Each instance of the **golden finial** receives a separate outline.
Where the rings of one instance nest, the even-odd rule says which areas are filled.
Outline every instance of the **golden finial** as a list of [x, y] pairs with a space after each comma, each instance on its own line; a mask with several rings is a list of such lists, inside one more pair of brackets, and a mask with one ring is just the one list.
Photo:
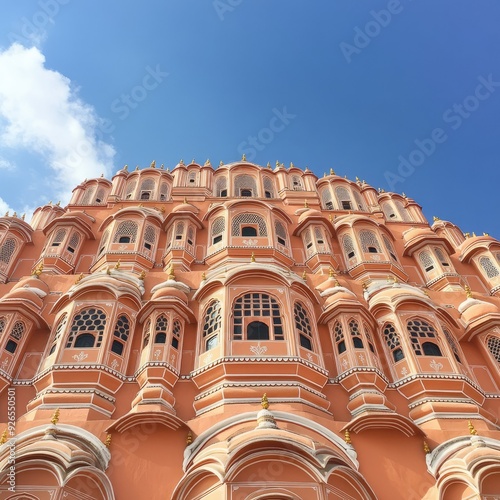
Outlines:
[[142, 281], [144, 281], [144, 280], [146, 276], [146, 272], [144, 270], [140, 273], [139, 278]]
[[42, 274], [44, 266], [43, 263], [40, 263], [34, 270], [32, 274], [33, 275], [37, 277], [38, 277]]
[[346, 443], [347, 444], [351, 444], [351, 442], [350, 433], [348, 429], [346, 429], [344, 435], [344, 439]]
[[307, 167], [309, 166], [305, 166], [304, 172], [306, 173], [310, 172], [309, 168]]
[[14, 211], [12, 217], [13, 217], [17, 218], [18, 217], [17, 212]]
[[326, 171], [323, 176], [325, 179], [327, 176]]
[[471, 421], [469, 419], [468, 424], [468, 426], [470, 435], [477, 435], [477, 431]]
[[483, 232], [483, 236], [489, 236], [489, 233], [485, 232]]
[[195, 164], [195, 158], [193, 158], [191, 163], [194, 164]]
[[329, 277], [332, 278], [335, 276], [335, 273], [332, 267], [330, 267], [329, 270]]
[[136, 171], [140, 170], [139, 169], [139, 165], [136, 165], [135, 170]]
[[201, 278], [202, 281], [205, 281], [206, 279], [206, 274], [207, 273], [203, 272]]
[[308, 201], [306, 200], [304, 200], [304, 206], [305, 208], [309, 208]]
[[356, 183], [360, 184], [359, 183], [361, 182], [358, 176], [355, 177]]
[[277, 167], [281, 166], [280, 165], [279, 161], [277, 159], [276, 161], [276, 165], [275, 163], [276, 167]]
[[184, 197], [183, 202], [184, 204], [188, 204], [188, 202], [187, 197]]
[[334, 169], [332, 168], [330, 168], [330, 175], [335, 175]]
[[368, 288], [368, 284], [365, 282], [363, 282], [362, 284], [362, 288], [365, 292]]
[[385, 193], [385, 189], [381, 188], [380, 191], [381, 193]]
[[211, 166], [211, 163], [209, 159], [207, 157], [207, 159], [204, 164], [206, 166]]
[[271, 165], [269, 161], [266, 166], [267, 168], [271, 168]]
[[111, 433], [108, 433], [106, 436], [106, 438], [104, 442], [104, 443], [106, 447], [110, 447], [112, 437]]
[[307, 274], [305, 270], [304, 270], [302, 275], [302, 279], [305, 280], [307, 279]]
[[403, 191], [402, 196], [405, 200], [407, 197], [407, 196]]
[[430, 297], [429, 294], [428, 290], [424, 289], [422, 290], [424, 294], [428, 297]]
[[331, 214], [329, 214], [329, 221], [332, 222], [333, 222], [333, 218]]
[[120, 258], [115, 265], [114, 268], [118, 270], [120, 267], [121, 263], [120, 262]]
[[392, 280], [391, 276], [389, 275], [387, 275], [387, 281], [389, 284]]
[[75, 284], [79, 283], [83, 278], [84, 277], [83, 273], [80, 273], [80, 274], [75, 281]]
[[347, 179], [347, 174], [345, 174], [344, 177], [344, 179]]
[[102, 179], [104, 176], [104, 175], [102, 172], [100, 176]]
[[23, 215], [22, 214], [21, 218], [24, 222], [26, 214], [24, 212]]
[[219, 164], [219, 166], [223, 166], [224, 164], [222, 160], [221, 160]]
[[471, 288], [470, 288], [468, 284], [467, 283], [464, 287], [466, 293], [466, 297], [468, 298], [472, 298], [473, 297]]
[[184, 165], [184, 162], [182, 158], [179, 163], [180, 165]]
[[473, 237], [476, 237], [476, 233], [474, 231], [472, 234]]
[[267, 410], [269, 407], [269, 403], [266, 392], [264, 393], [261, 399], [261, 405], [263, 409]]
[[11, 216], [9, 215], [9, 211], [7, 211], [4, 216], [7, 217]]
[[57, 408], [52, 416], [52, 417], [50, 421], [53, 425], [55, 425], [57, 424], [59, 420], [60, 410], [61, 409]]
[[293, 163], [294, 162], [290, 162], [290, 168], [294, 168], [295, 167]]
[[246, 155], [244, 154], [242, 154], [242, 158], [241, 161], [246, 161]]
[[170, 279], [174, 280], [175, 278], [175, 276], [174, 267], [173, 262], [170, 267], [168, 278], [169, 276], [169, 280]]
[[111, 275], [111, 269], [109, 266], [106, 271], [107, 274], [110, 275]]
[[150, 165], [150, 168], [156, 168], [156, 164], [155, 160], [153, 160]]
[[423, 443], [423, 449], [426, 454], [429, 454], [431, 451], [429, 446], [427, 442], [425, 440]]
[[252, 252], [251, 256], [251, 260], [252, 264], [254, 262], [256, 262], [255, 256], [254, 252]]
[[164, 168], [164, 164], [162, 163], [160, 167], [161, 170], [165, 169]]
[[123, 171], [128, 172], [128, 166], [129, 165], [125, 164], [122, 170], [125, 170]]
[[1, 436], [0, 441], [0, 445], [3, 445], [7, 440], [7, 429], [5, 429]]
[[470, 238], [470, 234], [471, 233], [468, 232], [464, 233], [465, 238]]
[[441, 219], [439, 217], [435, 216], [433, 216], [433, 221], [436, 222], [434, 221], [438, 221]]
[[186, 445], [188, 446], [192, 444], [193, 440], [193, 436], [191, 430], [189, 430], [186, 439]]

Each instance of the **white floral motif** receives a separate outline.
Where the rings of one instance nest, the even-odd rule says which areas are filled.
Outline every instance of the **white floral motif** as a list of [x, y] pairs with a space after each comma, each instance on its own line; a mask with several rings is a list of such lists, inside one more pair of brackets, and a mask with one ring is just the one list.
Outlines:
[[113, 359], [113, 361], [110, 366], [111, 366], [111, 367], [113, 370], [116, 369], [116, 368], [118, 365], [119, 364], [117, 360], [115, 359]]
[[161, 354], [161, 350], [160, 349], [156, 349], [154, 353], [154, 356], [155, 360], [158, 360]]
[[309, 352], [308, 351], [307, 356], [308, 359], [311, 363], [313, 359], [313, 358], [312, 354]]
[[6, 368], [9, 363], [9, 359], [7, 358], [5, 358], [1, 364], [1, 367], [4, 372]]
[[401, 372], [402, 376], [406, 376], [408, 373], [408, 371], [406, 367], [403, 367], [401, 370]]
[[267, 351], [267, 346], [261, 346], [259, 341], [259, 343], [255, 346], [254, 345], [250, 346], [250, 351], [256, 356], [260, 356], [266, 353]]
[[172, 366], [174, 364], [176, 359], [176, 355], [173, 353], [171, 356], [171, 362]]
[[205, 364], [207, 364], [211, 362], [213, 358], [213, 357], [212, 353], [209, 353], [205, 358]]
[[439, 362], [439, 363], [437, 362], [433, 359], [430, 364], [430, 367], [434, 369], [437, 373], [438, 372], [443, 368], [443, 364]]
[[341, 364], [344, 370], [346, 370], [349, 366], [349, 364], [347, 360], [345, 359], [344, 358]]
[[73, 359], [76, 361], [80, 362], [84, 360], [88, 357], [88, 354], [87, 354], [82, 351], [77, 355], [73, 355]]
[[243, 243], [247, 246], [253, 246], [257, 245], [258, 241], [259, 240], [249, 239], [247, 240], [243, 240]]
[[365, 364], [365, 357], [364, 355], [360, 353], [361, 354], [358, 354], [359, 359], [362, 364]]

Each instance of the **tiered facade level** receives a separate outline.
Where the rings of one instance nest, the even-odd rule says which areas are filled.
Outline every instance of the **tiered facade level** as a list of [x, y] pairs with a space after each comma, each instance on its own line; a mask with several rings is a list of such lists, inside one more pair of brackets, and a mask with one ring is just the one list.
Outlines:
[[[16, 415], [15, 438], [11, 425], [2, 435], [0, 450], [0, 499], [232, 499], [491, 499], [500, 497], [500, 242], [489, 236], [464, 235], [455, 224], [437, 219], [430, 226], [416, 201], [400, 194], [380, 192], [365, 183], [330, 174], [318, 179], [309, 169], [257, 166], [244, 160], [229, 164], [179, 164], [171, 171], [155, 165], [129, 172], [125, 166], [110, 181], [104, 178], [88, 180], [76, 187], [66, 209], [52, 203], [36, 209], [31, 225], [15, 215], [0, 217], [0, 361], [1, 419], [6, 430], [14, 397]], [[15, 493], [10, 490], [9, 466], [15, 467]]]

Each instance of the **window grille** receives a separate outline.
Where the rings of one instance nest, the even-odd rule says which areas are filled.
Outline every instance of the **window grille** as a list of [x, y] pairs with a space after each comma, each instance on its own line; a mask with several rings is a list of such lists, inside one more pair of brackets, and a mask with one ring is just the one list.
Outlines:
[[300, 346], [311, 351], [313, 350], [312, 343], [312, 329], [310, 321], [306, 310], [300, 302], [296, 302], [294, 306], [294, 311], [295, 327], [299, 334]]
[[100, 347], [101, 345], [106, 323], [106, 314], [102, 310], [95, 308], [91, 308], [87, 309], [84, 309], [74, 316], [68, 339], [65, 348], [78, 347], [77, 342], [78, 338], [84, 335], [91, 335], [94, 339], [93, 345], [87, 345], [84, 347]]
[[0, 262], [4, 263], [5, 265], [9, 264], [11, 258], [16, 249], [17, 243], [16, 245], [16, 241], [12, 238], [8, 238], [3, 244], [0, 248]]
[[135, 243], [138, 229], [138, 223], [131, 221], [125, 221], [120, 223], [115, 233], [113, 243]]
[[225, 230], [225, 218], [223, 216], [216, 218], [213, 222], [211, 227], [212, 245], [216, 244], [222, 241], [222, 236]]
[[392, 259], [397, 262], [397, 258], [393, 247], [392, 244], [389, 239], [386, 235], [382, 235], [382, 238], [385, 246]]
[[278, 243], [281, 245], [285, 246], [287, 241], [287, 233], [285, 227], [282, 222], [278, 221], [275, 221], [275, 231], [277, 238]]
[[162, 314], [157, 318], [155, 326], [155, 337], [154, 344], [165, 344], [166, 342], [168, 327], [168, 320], [166, 316]]
[[444, 334], [452, 351], [457, 362], [461, 363], [460, 354], [460, 353], [457, 342], [453, 336], [448, 330], [444, 329], [443, 330]]
[[302, 182], [302, 179], [297, 175], [293, 175], [292, 178], [292, 182], [293, 190], [298, 191], [303, 191], [304, 189]]
[[334, 333], [335, 342], [337, 346], [337, 350], [339, 354], [341, 354], [346, 351], [346, 347], [345, 342], [343, 331], [341, 323], [337, 321], [334, 325], [333, 331]]
[[274, 198], [274, 188], [272, 179], [266, 176], [263, 178], [263, 182], [265, 194], [266, 199], [267, 198]]
[[[261, 318], [269, 318], [273, 334], [272, 339], [277, 340], [284, 340], [283, 323], [278, 302], [271, 295], [260, 293], [249, 293], [235, 300], [233, 314], [234, 318], [233, 333], [233, 340], [242, 340], [243, 336], [244, 317], [247, 327], [246, 338], [250, 340], [250, 326], [249, 319], [258, 320]], [[255, 338], [255, 340], [266, 340], [263, 338]], [[261, 323], [269, 328], [267, 324], [259, 321]], [[269, 338], [269, 332], [267, 332], [267, 338]]]
[[54, 336], [51, 347], [49, 353], [49, 357], [56, 350], [58, 341], [66, 325], [67, 319], [67, 315], [65, 314], [60, 320], [56, 327]]
[[429, 253], [430, 252], [424, 251], [419, 254], [419, 259], [425, 271], [428, 272], [434, 269], [434, 263]]
[[412, 220], [408, 213], [407, 209], [404, 206], [401, 201], [397, 200], [394, 203], [396, 207], [400, 214], [401, 219], [405, 222], [411, 222]]
[[234, 180], [234, 190], [235, 196], [241, 196], [241, 192], [244, 190], [248, 190], [251, 191], [251, 195], [256, 198], [257, 194], [257, 187], [256, 182], [254, 177], [246, 174], [242, 174], [236, 176]]
[[332, 200], [332, 196], [329, 188], [328, 187], [322, 190], [321, 196], [323, 205], [323, 208], [329, 210], [333, 210], [334, 208], [333, 202]]
[[224, 176], [220, 177], [218, 177], [215, 182], [215, 196], [218, 197], [223, 197], [227, 196], [227, 178]]
[[67, 232], [67, 230], [65, 229], [59, 229], [56, 233], [52, 242], [52, 244], [51, 246], [55, 247], [60, 246], [61, 242], [65, 239]]
[[178, 349], [180, 341], [181, 331], [181, 324], [179, 320], [175, 320], [173, 324], [171, 344], [173, 348]]
[[377, 238], [374, 232], [369, 230], [360, 230], [360, 239], [361, 245], [363, 252], [368, 253], [381, 253], [381, 248]]
[[154, 227], [150, 225], [149, 225], [145, 227], [144, 238], [145, 242], [151, 244], [149, 245], [154, 245], [156, 237], [156, 232]]
[[407, 329], [409, 333], [412, 346], [416, 355], [421, 356], [421, 355], [442, 356], [441, 352], [438, 346], [435, 342], [425, 341], [422, 340], [431, 339], [435, 340], [437, 336], [436, 332], [433, 326], [422, 320], [410, 320], [407, 324]]
[[193, 226], [189, 226], [187, 232], [186, 243], [189, 250], [193, 251], [194, 245], [194, 231]]
[[18, 341], [20, 341], [25, 329], [24, 325], [23, 323], [18, 321], [14, 325], [14, 326], [11, 331], [10, 336], [17, 340]]
[[376, 355], [375, 349], [373, 344], [372, 337], [370, 331], [370, 329], [366, 323], [363, 323], [363, 327], [366, 338], [367, 339], [369, 348], [371, 352], [375, 355]]
[[316, 247], [318, 251], [323, 252], [328, 250], [328, 247], [325, 241], [322, 229], [318, 227], [314, 227], [314, 236], [316, 243]]
[[131, 199], [133, 196], [134, 192], [136, 188], [137, 182], [135, 181], [133, 181], [128, 183], [126, 192], [125, 197], [127, 199]]
[[365, 210], [364, 204], [362, 200], [361, 196], [357, 191], [353, 190], [354, 198], [356, 202], [358, 210], [363, 211]]
[[195, 171], [191, 171], [188, 175], [188, 185], [195, 186], [197, 185], [197, 172]]
[[346, 188], [340, 186], [335, 189], [335, 193], [341, 209], [348, 210], [352, 210], [352, 204], [349, 192]]
[[399, 220], [399, 219], [390, 203], [387, 202], [382, 204], [382, 209], [384, 213], [386, 220]]
[[155, 187], [155, 183], [153, 179], [149, 178], [143, 180], [140, 187], [140, 191], [153, 191]]
[[176, 224], [175, 231], [175, 239], [176, 241], [180, 241], [183, 240], [184, 237], [185, 225], [183, 222], [179, 222]]
[[105, 192], [103, 188], [99, 188], [97, 191], [95, 198], [95, 203], [100, 204], [104, 203], [104, 200]]
[[499, 272], [497, 268], [493, 263], [489, 257], [484, 256], [479, 259], [479, 263], [488, 278], [494, 278], [498, 276], [499, 276]]
[[405, 358], [403, 353], [399, 339], [399, 336], [395, 329], [394, 325], [389, 323], [385, 325], [383, 332], [385, 341], [392, 355], [394, 362], [397, 362]]
[[355, 257], [355, 253], [354, 244], [352, 239], [350, 235], [344, 235], [343, 240], [343, 246], [345, 254], [348, 259]]
[[0, 318], [0, 336], [1, 336], [5, 329], [6, 322], [4, 318]]
[[435, 254], [442, 265], [442, 266], [447, 267], [449, 267], [449, 263], [444, 254], [441, 248], [437, 247], [435, 247], [434, 250]]
[[151, 324], [151, 320], [149, 319], [146, 324], [144, 328], [143, 341], [142, 349], [143, 347], [143, 349], [148, 345], [150, 340]]
[[98, 255], [100, 256], [104, 251], [106, 247], [107, 242], [110, 234], [110, 230], [108, 229], [107, 228], [102, 237], [101, 242], [99, 253]]
[[87, 187], [81, 202], [82, 205], [90, 205], [92, 202], [94, 198], [95, 187]]
[[121, 356], [123, 353], [124, 348], [129, 336], [130, 330], [130, 323], [128, 317], [123, 315], [118, 318], [114, 331], [114, 336], [111, 348], [112, 352]]
[[242, 225], [253, 224], [258, 227], [258, 236], [267, 236], [267, 227], [265, 222], [263, 218], [257, 214], [245, 213], [240, 213], [233, 218], [232, 223], [232, 236], [241, 236], [241, 229]]
[[80, 237], [79, 233], [75, 232], [71, 235], [67, 247], [67, 251], [71, 252], [69, 253], [74, 253], [78, 246], [80, 241]]
[[349, 321], [349, 329], [351, 336], [352, 341], [355, 348], [362, 348], [364, 347], [361, 333], [359, 327], [358, 323], [354, 320]]
[[490, 336], [487, 340], [487, 346], [489, 351], [496, 361], [500, 364], [500, 338], [495, 336]]
[[169, 197], [169, 187], [167, 183], [166, 182], [162, 182], [160, 188], [160, 201], [167, 201]]
[[219, 342], [219, 333], [221, 328], [222, 322], [221, 305], [219, 301], [215, 301], [210, 304], [205, 313], [202, 337], [204, 341], [204, 349], [207, 351], [217, 346]]

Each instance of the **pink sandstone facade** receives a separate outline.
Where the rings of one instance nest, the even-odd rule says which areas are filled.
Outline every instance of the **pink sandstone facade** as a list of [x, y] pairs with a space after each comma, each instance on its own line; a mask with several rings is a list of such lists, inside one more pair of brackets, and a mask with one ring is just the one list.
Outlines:
[[15, 214], [0, 217], [0, 462], [0, 499], [190, 500], [499, 499], [500, 491], [500, 242], [489, 236], [464, 235], [455, 224], [435, 218], [430, 226], [415, 200], [395, 193], [379, 192], [364, 182], [331, 174], [318, 179], [309, 169], [257, 166], [244, 160], [229, 164], [179, 164], [171, 171], [155, 165], [129, 172], [126, 166], [113, 177], [88, 180], [76, 187], [67, 208], [50, 203], [36, 210], [30, 225]]

